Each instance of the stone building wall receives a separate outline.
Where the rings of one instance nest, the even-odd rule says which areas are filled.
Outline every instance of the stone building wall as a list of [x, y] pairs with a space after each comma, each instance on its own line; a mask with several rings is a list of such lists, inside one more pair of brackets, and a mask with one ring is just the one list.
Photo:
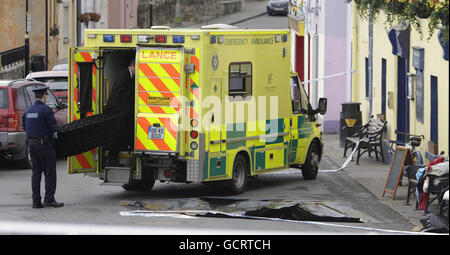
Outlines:
[[7, 67], [0, 67], [0, 80], [14, 80], [24, 78], [25, 74], [25, 64], [23, 61]]
[[[176, 26], [182, 24], [196, 23], [203, 22], [216, 17], [227, 14], [240, 11], [241, 7], [241, 0], [173, 0], [156, 0], [156, 2], [153, 6], [153, 25], [165, 25]], [[148, 28], [150, 23], [150, 5], [146, 3], [141, 3], [138, 8], [138, 26], [142, 28]]]

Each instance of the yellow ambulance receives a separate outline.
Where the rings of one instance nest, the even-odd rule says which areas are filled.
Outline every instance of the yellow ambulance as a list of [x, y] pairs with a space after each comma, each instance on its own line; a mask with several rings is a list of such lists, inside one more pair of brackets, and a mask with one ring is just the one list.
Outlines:
[[[135, 59], [135, 73], [134, 148], [120, 153], [120, 166], [110, 167], [106, 164], [108, 153], [102, 147], [68, 158], [68, 170], [69, 174], [94, 172], [108, 185], [120, 185], [127, 190], [147, 190], [152, 188], [156, 180], [163, 182], [209, 182], [220, 181], [228, 186], [230, 193], [237, 194], [243, 192], [250, 177], [260, 174], [290, 168], [301, 168], [304, 179], [310, 180], [316, 178], [323, 148], [322, 136], [315, 114], [326, 114], [326, 99], [320, 99], [318, 109], [313, 109], [297, 75], [291, 71], [290, 30], [249, 30], [227, 25], [210, 25], [197, 29], [172, 29], [163, 25], [149, 29], [109, 30], [85, 30], [85, 46], [70, 49], [69, 68], [69, 123], [84, 117], [102, 113], [118, 71], [129, 63], [130, 59]], [[87, 104], [90, 110], [82, 114], [79, 107]], [[80, 99], [80, 89], [89, 95]]]

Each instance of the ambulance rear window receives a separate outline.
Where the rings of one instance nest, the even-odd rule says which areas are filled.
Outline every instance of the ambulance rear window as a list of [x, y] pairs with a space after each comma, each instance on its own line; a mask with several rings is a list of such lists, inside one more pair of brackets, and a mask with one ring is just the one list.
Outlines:
[[244, 100], [248, 97], [252, 95], [252, 64], [247, 62], [248, 63], [231, 63], [229, 69], [229, 95], [230, 101], [237, 101]]

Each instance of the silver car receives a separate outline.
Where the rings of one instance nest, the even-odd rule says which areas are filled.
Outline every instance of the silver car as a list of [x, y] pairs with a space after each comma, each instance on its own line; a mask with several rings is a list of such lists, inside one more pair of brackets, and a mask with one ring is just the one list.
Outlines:
[[277, 14], [286, 15], [288, 14], [289, 8], [289, 0], [270, 0], [268, 4], [267, 5], [267, 11], [270, 16]]

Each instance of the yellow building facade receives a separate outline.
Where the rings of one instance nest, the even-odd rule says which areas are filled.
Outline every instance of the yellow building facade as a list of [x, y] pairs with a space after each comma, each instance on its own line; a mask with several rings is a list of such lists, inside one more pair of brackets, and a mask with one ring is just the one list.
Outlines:
[[[428, 19], [419, 19], [423, 32], [422, 36], [412, 25], [409, 30], [409, 53], [403, 49], [405, 57], [401, 57], [393, 54], [394, 49], [389, 36], [390, 29], [386, 24], [386, 15], [382, 12], [377, 16], [373, 26], [373, 80], [372, 87], [368, 86], [369, 32], [369, 21], [360, 18], [358, 12], [354, 9], [353, 18], [353, 42], [352, 57], [354, 73], [352, 81], [352, 102], [360, 102], [363, 119], [363, 123], [367, 122], [370, 115], [376, 116], [381, 113], [388, 122], [388, 128], [383, 138], [387, 139], [398, 140], [398, 136], [395, 131], [400, 130], [419, 135], [424, 135], [421, 145], [417, 148], [421, 153], [425, 163], [429, 162], [433, 150], [429, 148], [429, 142], [437, 143], [438, 150], [437, 154], [443, 150], [448, 157], [449, 128], [449, 62], [443, 58], [444, 51], [438, 39], [438, 30], [428, 39]], [[418, 69], [415, 57], [420, 58], [419, 53], [423, 53], [423, 66]], [[408, 79], [409, 75], [414, 77], [412, 84]], [[370, 89], [373, 93], [370, 98]]]

